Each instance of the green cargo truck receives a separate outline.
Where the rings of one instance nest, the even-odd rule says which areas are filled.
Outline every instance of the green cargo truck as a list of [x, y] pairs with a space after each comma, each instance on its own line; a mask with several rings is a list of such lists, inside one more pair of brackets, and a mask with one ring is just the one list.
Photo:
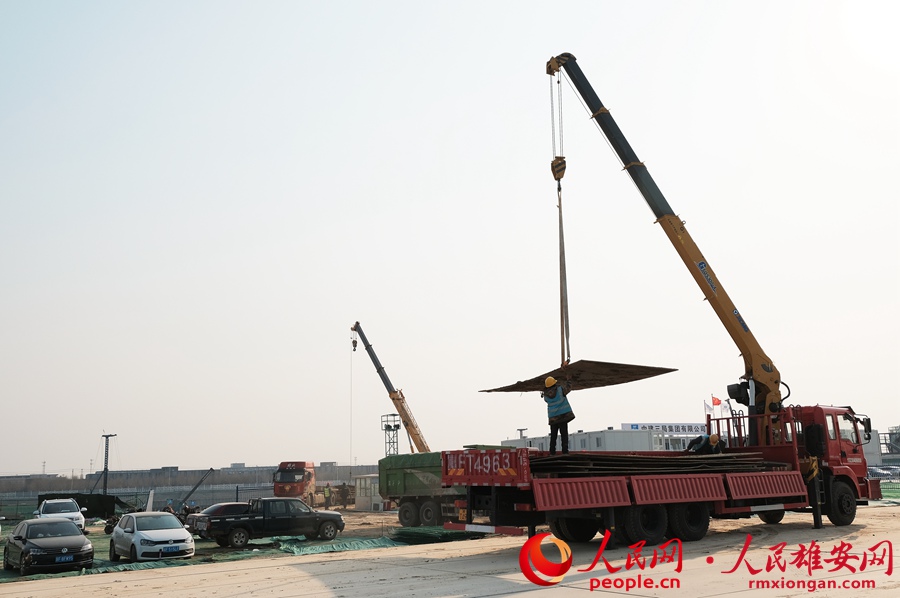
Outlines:
[[379, 461], [379, 492], [384, 499], [396, 502], [399, 506], [398, 518], [401, 525], [406, 527], [442, 525], [445, 519], [456, 519], [455, 500], [465, 499], [465, 489], [441, 488], [441, 452], [426, 452], [413, 454], [388, 456]]

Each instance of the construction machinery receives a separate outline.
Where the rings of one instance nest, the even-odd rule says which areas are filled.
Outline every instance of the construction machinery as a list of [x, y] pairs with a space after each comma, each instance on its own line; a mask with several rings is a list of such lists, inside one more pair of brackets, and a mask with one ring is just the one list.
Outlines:
[[389, 397], [393, 403], [401, 419], [403, 425], [407, 433], [410, 444], [410, 452], [419, 452], [426, 453], [431, 451], [407, 403], [402, 391], [395, 388], [391, 382], [361, 327], [358, 321], [350, 328], [353, 333], [352, 340], [353, 351], [357, 346], [356, 334], [360, 338], [366, 351], [370, 357], [381, 380], [387, 390]]
[[[868, 479], [863, 445], [871, 440], [871, 421], [847, 406], [784, 406], [780, 388], [784, 384], [771, 359], [766, 355], [692, 239], [594, 91], [571, 54], [561, 54], [547, 62], [546, 72], [553, 77], [565, 72], [706, 297], [743, 355], [745, 369], [740, 383], [729, 386], [729, 397], [748, 407], [747, 415], [735, 410], [727, 417], [707, 417], [708, 432], [718, 434], [726, 450], [717, 455], [691, 455], [668, 451], [638, 452], [579, 452], [558, 456], [527, 449], [445, 451], [442, 455], [443, 485], [466, 490], [466, 500], [457, 502], [460, 522], [444, 524], [450, 529], [520, 534], [523, 526], [533, 535], [536, 525], [547, 523], [555, 536], [568, 541], [589, 541], [600, 529], [627, 543], [657, 544], [666, 537], [688, 541], [699, 540], [706, 534], [710, 518], [740, 518], [758, 515], [766, 524], [780, 523], [786, 511], [812, 512], [815, 528], [821, 527], [823, 510], [834, 525], [845, 526], [854, 522], [857, 506], [882, 497], [879, 480]], [[557, 181], [562, 177], [564, 157], [556, 156], [551, 166]], [[476, 514], [487, 517], [487, 526], [475, 520]]]

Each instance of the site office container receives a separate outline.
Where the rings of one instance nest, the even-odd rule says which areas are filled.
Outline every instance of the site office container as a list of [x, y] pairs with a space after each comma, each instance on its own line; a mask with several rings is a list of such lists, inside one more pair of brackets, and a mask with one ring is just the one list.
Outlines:
[[532, 536], [537, 525], [548, 524], [555, 536], [567, 541], [590, 541], [599, 530], [609, 529], [619, 542], [657, 544], [666, 537], [695, 541], [705, 536], [711, 518], [739, 518], [757, 515], [767, 523], [779, 523], [787, 511], [810, 511], [818, 527], [823, 513], [836, 525], [849, 525], [855, 517], [857, 505], [882, 497], [878, 480], [866, 480], [867, 469], [862, 447], [872, 429], [867, 418], [858, 418], [850, 407], [789, 407], [775, 415], [745, 415], [737, 412], [729, 418], [707, 418], [708, 432], [719, 434], [724, 448], [722, 455], [697, 455], [666, 451], [598, 452], [580, 451], [554, 456], [530, 448], [445, 451], [442, 455], [442, 484], [465, 491], [466, 498], [457, 502], [459, 521], [445, 524], [445, 528], [521, 535], [525, 527]]

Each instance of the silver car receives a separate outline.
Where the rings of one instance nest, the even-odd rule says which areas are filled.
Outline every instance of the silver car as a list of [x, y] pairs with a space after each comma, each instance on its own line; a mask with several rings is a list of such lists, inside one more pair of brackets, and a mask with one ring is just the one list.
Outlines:
[[109, 554], [110, 561], [118, 561], [124, 556], [133, 562], [177, 558], [192, 558], [195, 549], [193, 537], [174, 514], [163, 512], [138, 512], [123, 515], [113, 530], [110, 541]]

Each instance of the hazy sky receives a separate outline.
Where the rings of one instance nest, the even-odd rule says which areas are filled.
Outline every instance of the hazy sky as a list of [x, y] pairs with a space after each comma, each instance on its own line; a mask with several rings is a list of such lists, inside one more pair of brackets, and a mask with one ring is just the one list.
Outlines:
[[[113, 434], [110, 468], [267, 466], [288, 459], [370, 464], [385, 454], [380, 418], [393, 407], [365, 351], [351, 352], [350, 326], [359, 319], [394, 385], [401, 389], [433, 450], [547, 432], [545, 407], [538, 394], [479, 394], [559, 366], [558, 266], [555, 183], [551, 176], [550, 81], [544, 66], [552, 55], [571, 52], [690, 232], [792, 391], [789, 404], [851, 404], [883, 431], [900, 423], [900, 393], [897, 389], [900, 289], [897, 166], [900, 155], [900, 5], [895, 2], [376, 2], [40, 2], [0, 0], [0, 392], [4, 433], [0, 474], [85, 472], [103, 467], [103, 433]], [[702, 421], [703, 404], [744, 373], [737, 349], [571, 89], [566, 89], [564, 198], [573, 358], [678, 368], [674, 373], [641, 382], [574, 393], [575, 429], [618, 428], [623, 421]]]

